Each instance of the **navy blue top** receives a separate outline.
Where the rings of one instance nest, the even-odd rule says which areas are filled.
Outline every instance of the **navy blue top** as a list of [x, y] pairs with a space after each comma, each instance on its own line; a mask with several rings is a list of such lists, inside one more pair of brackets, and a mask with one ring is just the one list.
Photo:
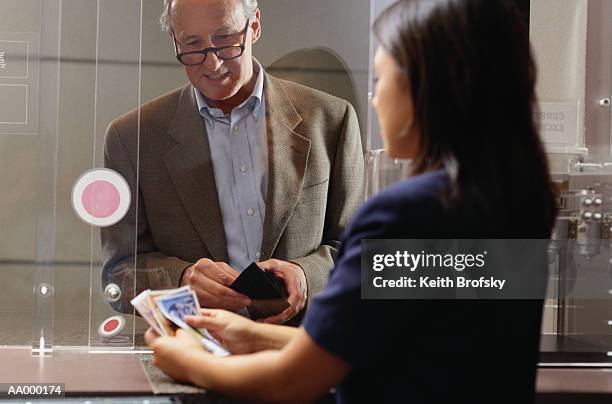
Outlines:
[[[535, 372], [537, 360], [542, 301], [492, 301], [361, 300], [361, 239], [458, 238], [494, 237], [496, 230], [502, 239], [506, 224], [494, 217], [485, 217], [482, 209], [471, 208], [447, 210], [442, 203], [442, 194], [448, 189], [449, 179], [442, 170], [419, 175], [391, 187], [372, 198], [362, 206], [347, 229], [327, 286], [310, 304], [303, 323], [306, 331], [318, 345], [351, 365], [353, 369], [337, 389], [337, 400], [341, 403], [369, 402], [452, 403], [496, 403], [503, 402], [528, 403], [533, 401]], [[541, 223], [522, 223], [526, 237], [548, 238], [546, 226]]]

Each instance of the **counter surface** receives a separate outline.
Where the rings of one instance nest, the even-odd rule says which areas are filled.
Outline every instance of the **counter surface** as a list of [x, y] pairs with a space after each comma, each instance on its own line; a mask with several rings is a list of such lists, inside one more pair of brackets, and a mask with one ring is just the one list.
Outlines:
[[[50, 357], [32, 357], [30, 347], [5, 347], [0, 349], [0, 383], [65, 383], [67, 396], [151, 395], [160, 392], [156, 386], [152, 386], [141, 362], [142, 356], [131, 353], [90, 353], [85, 349], [59, 349]], [[537, 387], [539, 402], [557, 402], [562, 397], [566, 398], [563, 402], [585, 403], [584, 398], [596, 396], [612, 399], [612, 369], [552, 368], [541, 368], [538, 372]], [[218, 402], [219, 396], [215, 396], [214, 402]], [[557, 401], [546, 401], [553, 397]]]

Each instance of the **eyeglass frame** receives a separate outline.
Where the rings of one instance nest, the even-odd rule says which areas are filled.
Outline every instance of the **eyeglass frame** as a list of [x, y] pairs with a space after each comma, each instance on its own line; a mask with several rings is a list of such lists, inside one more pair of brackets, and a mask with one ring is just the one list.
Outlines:
[[[244, 53], [246, 46], [246, 42], [248, 31], [250, 25], [251, 19], [247, 19], [246, 27], [242, 30], [244, 31], [242, 43], [238, 44], [220, 47], [213, 47], [205, 48], [197, 51], [193, 51], [178, 53], [178, 46], [176, 38], [173, 34], [172, 36], [174, 42], [175, 54], [176, 59], [183, 65], [186, 66], [196, 66], [201, 65], [205, 62], [207, 58], [209, 53], [214, 53], [217, 58], [224, 61], [229, 60], [233, 60], [241, 57]], [[196, 54], [201, 54], [205, 56], [200, 63], [192, 64], [186, 64], [180, 60], [184, 55], [193, 55]], [[222, 50], [230, 48], [240, 48], [240, 54], [234, 57], [228, 58], [221, 58], [218, 53]]]

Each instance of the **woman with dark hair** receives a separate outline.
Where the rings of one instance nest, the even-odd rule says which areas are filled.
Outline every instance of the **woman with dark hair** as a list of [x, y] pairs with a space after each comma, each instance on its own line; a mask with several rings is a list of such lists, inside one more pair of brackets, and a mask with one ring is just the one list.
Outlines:
[[339, 402], [410, 402], [529, 403], [533, 398], [543, 300], [361, 300], [361, 239], [477, 238], [548, 239], [555, 218], [555, 206], [546, 159], [533, 118], [535, 71], [524, 21], [510, 0], [401, 0], [390, 7], [378, 19], [373, 27], [380, 44], [375, 61], [377, 79], [375, 103], [386, 151], [390, 157], [413, 159], [415, 168], [412, 177], [385, 190], [364, 204], [347, 230], [326, 290], [311, 301], [301, 329], [257, 323], [226, 311], [203, 309], [202, 315], [188, 319], [192, 326], [209, 328], [235, 355], [221, 359], [206, 353], [192, 337], [179, 330], [176, 337], [158, 337], [150, 330], [145, 337], [155, 352], [155, 364], [172, 377], [233, 396], [256, 401], [311, 401], [336, 386]]

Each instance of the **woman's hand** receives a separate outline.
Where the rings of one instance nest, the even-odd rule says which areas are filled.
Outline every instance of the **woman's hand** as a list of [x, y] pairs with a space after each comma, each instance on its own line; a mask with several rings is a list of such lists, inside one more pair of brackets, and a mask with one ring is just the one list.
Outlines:
[[180, 382], [190, 382], [191, 380], [188, 368], [190, 357], [195, 352], [201, 352], [208, 354], [204, 349], [199, 341], [187, 332], [181, 329], [177, 330], [175, 337], [166, 336], [162, 337], [157, 334], [152, 328], [149, 328], [145, 334], [145, 342], [153, 349], [154, 353], [153, 364], [173, 379]]
[[253, 328], [257, 325], [253, 321], [237, 314], [223, 310], [211, 309], [201, 309], [200, 316], [185, 316], [185, 321], [190, 325], [198, 329], [205, 328], [225, 347], [233, 354], [243, 354], [253, 352], [252, 344]]

